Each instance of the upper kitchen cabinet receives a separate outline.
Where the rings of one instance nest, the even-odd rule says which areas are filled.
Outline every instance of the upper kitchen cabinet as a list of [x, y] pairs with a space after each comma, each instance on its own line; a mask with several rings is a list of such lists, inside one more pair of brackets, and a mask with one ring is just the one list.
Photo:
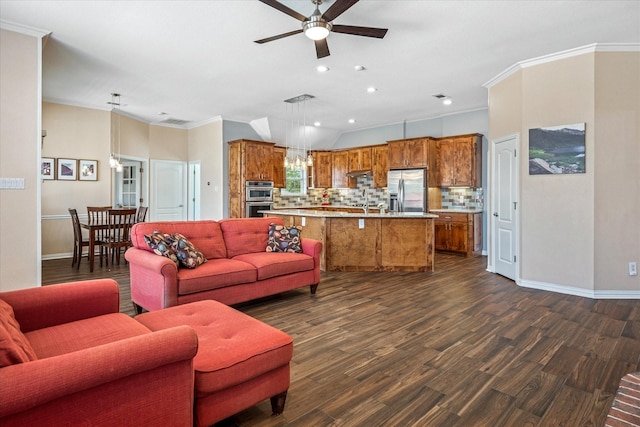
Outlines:
[[389, 169], [428, 168], [428, 162], [429, 142], [432, 138], [426, 137], [399, 140], [388, 141], [388, 147], [389, 151], [388, 158], [388, 163]]
[[336, 151], [332, 153], [332, 188], [349, 188], [349, 179], [347, 175], [348, 171], [348, 151]]
[[270, 142], [266, 142], [249, 140], [238, 140], [230, 142], [230, 151], [235, 145], [240, 152], [240, 157], [243, 164], [243, 178], [247, 181], [274, 181], [273, 156], [273, 148], [275, 144]]
[[273, 149], [272, 163], [273, 165], [273, 180], [275, 188], [285, 188], [286, 184], [286, 173], [285, 169], [284, 162], [286, 155], [286, 148], [282, 147], [274, 146]]
[[388, 166], [389, 150], [387, 145], [372, 146], [372, 163], [373, 185], [374, 188], [380, 188], [387, 187], [387, 181], [389, 168]]
[[438, 139], [436, 143], [436, 173], [437, 186], [442, 187], [472, 187], [476, 188], [481, 186], [481, 141], [482, 135], [478, 134], [463, 135]]
[[351, 149], [347, 151], [348, 155], [348, 171], [351, 172], [366, 171], [371, 170], [372, 166], [372, 152], [371, 147], [365, 147], [361, 148]]
[[313, 162], [311, 183], [313, 188], [332, 188], [332, 151], [313, 151], [312, 153]]

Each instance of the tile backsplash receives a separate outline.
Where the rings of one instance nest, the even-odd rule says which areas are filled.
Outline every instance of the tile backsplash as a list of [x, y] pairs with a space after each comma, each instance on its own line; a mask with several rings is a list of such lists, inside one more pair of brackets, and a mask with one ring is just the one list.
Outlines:
[[[368, 196], [368, 202], [370, 206], [376, 206], [382, 202], [387, 203], [387, 188], [373, 188], [373, 181], [371, 176], [357, 177], [357, 189], [309, 189], [306, 195], [284, 195], [279, 188], [274, 190], [274, 208], [302, 207], [320, 205], [322, 201], [322, 192], [327, 191], [330, 200], [330, 204], [346, 206], [364, 203], [363, 189], [367, 188]], [[469, 208], [483, 209], [483, 188], [441, 188], [442, 198], [442, 208], [449, 209]]]

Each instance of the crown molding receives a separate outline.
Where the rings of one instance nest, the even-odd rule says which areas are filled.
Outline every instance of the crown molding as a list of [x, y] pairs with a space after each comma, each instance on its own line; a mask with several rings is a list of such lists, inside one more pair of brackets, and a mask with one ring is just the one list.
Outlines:
[[0, 19], [0, 29], [11, 31], [34, 37], [41, 38], [45, 38], [51, 34], [51, 31], [44, 30], [37, 28]]
[[518, 62], [500, 73], [481, 86], [488, 89], [499, 83], [519, 71], [526, 68], [590, 53], [603, 52], [640, 52], [640, 43], [595, 43], [534, 58]]

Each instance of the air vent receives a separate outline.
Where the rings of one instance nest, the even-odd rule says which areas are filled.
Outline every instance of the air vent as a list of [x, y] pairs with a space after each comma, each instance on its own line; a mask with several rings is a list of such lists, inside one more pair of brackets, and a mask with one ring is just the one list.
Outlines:
[[162, 121], [159, 123], [175, 125], [181, 126], [191, 122], [190, 121], [178, 119], [170, 118], [167, 119]]

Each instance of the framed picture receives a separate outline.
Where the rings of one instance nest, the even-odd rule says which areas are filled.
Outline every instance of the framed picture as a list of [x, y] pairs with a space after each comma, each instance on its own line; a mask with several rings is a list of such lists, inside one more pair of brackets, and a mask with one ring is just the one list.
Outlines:
[[579, 123], [559, 126], [529, 129], [529, 175], [553, 174], [578, 174], [585, 173], [585, 123]]
[[97, 181], [97, 175], [98, 169], [97, 171], [98, 160], [90, 160], [80, 159], [78, 162], [78, 174], [79, 180], [84, 181]]
[[55, 180], [55, 160], [52, 158], [41, 158], [41, 179], [46, 180]]
[[77, 180], [77, 163], [76, 159], [57, 158], [57, 180]]

